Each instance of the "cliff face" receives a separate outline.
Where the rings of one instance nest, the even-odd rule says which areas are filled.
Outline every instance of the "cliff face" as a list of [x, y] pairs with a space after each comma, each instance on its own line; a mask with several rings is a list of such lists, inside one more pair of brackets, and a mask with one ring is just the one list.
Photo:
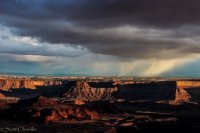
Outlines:
[[178, 102], [189, 102], [191, 98], [191, 97], [188, 93], [184, 88], [177, 88], [176, 91], [176, 96], [175, 101]]
[[161, 101], [170, 100], [174, 100], [175, 98], [176, 86], [176, 82], [174, 81], [160, 81], [162, 82], [158, 82], [136, 83], [128, 83], [124, 84], [124, 83], [118, 86], [119, 89], [120, 90], [115, 93], [115, 97], [116, 97], [119, 99], [123, 99], [128, 101], [141, 100]]
[[[7, 96], [23, 98], [25, 97], [29, 97], [32, 95], [40, 95], [48, 97], [63, 97], [67, 100], [76, 102], [76, 104], [84, 104], [84, 101], [89, 101], [110, 100], [123, 99], [128, 101], [137, 100], [165, 101], [166, 100], [174, 100], [178, 102], [200, 101], [200, 81], [168, 81], [148, 82], [142, 83], [144, 82], [124, 82], [120, 81], [98, 82], [73, 81], [50, 80], [29, 79], [0, 79], [0, 90], [3, 95]], [[26, 88], [26, 90], [21, 90], [18, 88]], [[9, 89], [14, 89], [10, 93]]]
[[118, 90], [115, 94], [114, 96], [118, 99], [124, 99], [129, 101], [132, 100], [143, 100], [164, 101], [166, 100], [175, 101], [179, 103], [183, 102], [187, 102], [191, 101], [198, 102], [200, 101], [200, 81], [190, 80], [185, 80], [181, 81], [164, 81], [141, 83], [143, 82], [115, 82], [114, 84], [118, 85]]
[[176, 82], [177, 84], [176, 97], [175, 101], [181, 102], [196, 101], [200, 101], [200, 81], [178, 81]]
[[56, 85], [60, 85], [63, 83], [60, 81], [51, 81], [37, 80], [21, 79], [23, 80], [17, 79], [0, 79], [0, 90], [8, 91], [10, 89], [28, 88], [29, 89], [36, 89], [36, 86], [45, 86]]
[[1, 93], [0, 94], [0, 99], [2, 99], [6, 97], [6, 96]]
[[[98, 83], [92, 83], [88, 84], [87, 82], [83, 82], [77, 81], [74, 86], [70, 88], [68, 92], [64, 95], [66, 96], [68, 100], [76, 100], [74, 99], [89, 101], [106, 100], [110, 100], [123, 99], [128, 101], [133, 100], [145, 100], [158, 101], [173, 100], [177, 102], [179, 102], [200, 101], [200, 81], [163, 81], [142, 83], [140, 82], [120, 82], [106, 83], [102, 82]], [[102, 87], [103, 85], [103, 88], [99, 88], [97, 87]]]
[[90, 86], [87, 82], [77, 81], [72, 85], [72, 86], [67, 93], [64, 94], [64, 97], [68, 100], [69, 100], [73, 101], [78, 99], [79, 100], [89, 101], [106, 100], [111, 100], [113, 99], [112, 94], [118, 90], [115, 86], [115, 88], [94, 88]]
[[200, 87], [200, 81], [176, 81], [177, 85], [177, 88], [184, 88], [186, 89], [189, 88], [187, 89], [191, 88], [195, 88]]
[[10, 89], [11, 88], [19, 88], [20, 86], [20, 81], [16, 80], [10, 80], [4, 79], [6, 80], [0, 80], [0, 89], [2, 90], [6, 90], [6, 91]]

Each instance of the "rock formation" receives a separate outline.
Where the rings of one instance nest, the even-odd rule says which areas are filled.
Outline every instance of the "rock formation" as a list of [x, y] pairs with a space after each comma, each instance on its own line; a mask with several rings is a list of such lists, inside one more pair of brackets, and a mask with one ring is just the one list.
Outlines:
[[12, 104], [12, 107], [2, 111], [6, 114], [9, 114], [8, 118], [12, 118], [15, 117], [15, 119], [20, 120], [27, 121], [25, 120], [33, 121], [35, 121], [34, 120], [43, 122], [46, 124], [48, 124], [50, 122], [62, 121], [74, 119], [77, 120], [90, 120], [97, 119], [99, 118], [99, 114], [92, 108], [85, 106], [68, 105], [60, 104], [55, 101], [41, 96], [37, 96], [37, 97], [20, 101]]
[[[140, 81], [139, 83], [135, 82], [126, 82], [128, 83], [120, 82], [113, 82], [113, 86], [109, 88], [110, 87], [104, 88], [96, 88], [105, 82], [93, 83], [92, 82], [92, 87], [88, 82], [78, 81], [74, 81], [71, 86], [65, 94], [64, 93], [65, 100], [71, 101], [75, 101], [75, 104], [84, 104], [81, 102], [86, 101], [97, 101], [106, 100], [110, 101], [114, 100], [123, 99], [127, 101], [136, 100], [141, 100], [162, 101], [169, 101], [167, 100], [179, 102], [188, 102], [192, 100], [197, 101], [200, 99], [200, 91], [198, 92], [197, 93], [199, 85], [200, 87], [200, 82], [194, 81], [164, 81], [141, 83]], [[105, 83], [106, 84], [101, 86], [108, 86], [108, 82], [107, 84]], [[193, 96], [194, 94], [195, 91], [195, 96]]]
[[4, 99], [6, 96], [1, 93], [0, 94], [0, 99]]
[[178, 88], [195, 88], [200, 87], [200, 81], [176, 81], [177, 87]]
[[75, 81], [74, 84], [68, 91], [68, 92], [63, 95], [65, 98], [66, 99], [70, 101], [75, 101], [76, 99], [86, 101], [90, 101], [107, 100], [111, 100], [115, 98], [111, 96], [113, 95], [112, 94], [118, 90], [117, 87], [113, 88], [94, 88], [90, 86], [87, 82], [77, 81]]
[[192, 101], [199, 102], [200, 100], [200, 81], [192, 80], [187, 80], [185, 81], [176, 81], [177, 85], [176, 96], [176, 100], [174, 101], [183, 102], [187, 102]]
[[79, 105], [84, 105], [85, 103], [85, 101], [77, 99], [74, 101], [74, 104]]
[[34, 107], [47, 107], [56, 106], [57, 104], [57, 102], [55, 101], [42, 96], [39, 96], [32, 98], [19, 101], [16, 105], [19, 106]]
[[40, 80], [26, 79], [0, 79], [0, 89], [3, 90], [8, 91], [6, 90], [13, 89], [25, 88], [32, 89], [36, 89], [37, 86], [45, 86], [58, 85], [62, 85], [62, 81], [56, 81], [52, 80], [48, 81], [44, 80]]
[[191, 97], [188, 93], [184, 88], [177, 88], [176, 91], [176, 95], [175, 102], [179, 102], [177, 103], [184, 102], [189, 102]]
[[28, 112], [35, 112], [29, 117], [37, 119], [42, 119], [45, 124], [48, 124], [50, 122], [62, 121], [74, 119], [77, 120], [92, 120], [97, 119], [99, 118], [99, 114], [95, 111], [82, 106], [80, 107], [69, 107], [69, 106], [66, 108], [61, 108], [57, 107], [44, 109], [35, 109]]
[[138, 82], [132, 83], [125, 83], [118, 85], [118, 91], [113, 95], [118, 99], [123, 99], [127, 101], [142, 100], [158, 101], [173, 100], [175, 99], [176, 86], [176, 82], [174, 81], [156, 81], [154, 82], [148, 82], [144, 83], [142, 82], [136, 83]]
[[127, 101], [140, 100], [163, 101], [174, 100], [178, 102], [200, 101], [200, 80], [182, 80], [174, 81], [176, 80], [168, 81], [131, 81], [100, 81], [68, 81], [48, 79], [20, 78], [0, 78], [0, 88], [2, 95], [0, 95], [0, 98], [5, 98], [4, 95], [8, 97], [17, 97], [23, 99], [39, 95], [52, 98], [55, 97], [63, 97], [64, 100], [69, 101], [74, 101], [74, 103], [78, 105], [82, 105], [89, 101], [113, 101], [121, 99]]

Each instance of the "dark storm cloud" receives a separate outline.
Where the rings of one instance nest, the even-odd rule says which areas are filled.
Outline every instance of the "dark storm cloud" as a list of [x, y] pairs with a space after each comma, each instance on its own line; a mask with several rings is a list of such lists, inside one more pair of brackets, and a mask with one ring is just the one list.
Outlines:
[[142, 58], [158, 56], [164, 57], [167, 56], [165, 51], [172, 51], [171, 56], [176, 56], [183, 53], [189, 54], [190, 53], [198, 53], [200, 46], [198, 46], [198, 39], [200, 32], [199, 26], [200, 22], [200, 0], [164, 0], [166, 1], [158, 0], [55, 0], [39, 0], [35, 1], [15, 0], [16, 1], [1, 0], [0, 11], [0, 22], [5, 25], [16, 28], [14, 32], [18, 35], [36, 37], [42, 41], [54, 44], [61, 43], [65, 43], [72, 44], [72, 46], [81, 45], [87, 48], [91, 51], [95, 53], [107, 54], [125, 57], [142, 57]]
[[176, 26], [180, 26], [188, 23], [199, 24], [200, 20], [199, 14], [200, 10], [200, 0], [167, 0], [163, 1], [159, 0], [56, 0], [40, 0], [34, 1], [14, 0], [16, 1], [1, 0], [1, 5], [0, 10], [2, 15], [6, 15], [19, 17], [27, 19], [38, 20], [64, 19], [68, 21], [74, 22], [78, 24], [93, 26], [104, 26], [108, 24], [110, 25], [129, 24], [138, 24], [151, 25], [163, 27]]

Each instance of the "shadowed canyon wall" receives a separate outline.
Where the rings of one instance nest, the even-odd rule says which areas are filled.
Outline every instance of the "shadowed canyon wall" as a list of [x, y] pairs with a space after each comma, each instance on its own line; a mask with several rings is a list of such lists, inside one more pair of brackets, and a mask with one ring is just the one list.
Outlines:
[[[190, 80], [180, 81], [155, 81], [139, 82], [129, 81], [125, 82], [119, 81], [102, 81], [104, 80], [94, 82], [90, 81], [89, 82], [83, 81], [54, 80], [36, 79], [0, 79], [0, 88], [2, 95], [8, 96], [27, 97], [33, 95], [37, 95], [39, 94], [46, 97], [59, 97], [69, 101], [81, 100], [86, 101], [110, 100], [122, 99], [128, 101], [137, 100], [146, 100], [157, 101], [174, 100], [178, 102], [200, 101], [200, 81], [193, 80], [189, 81]], [[10, 92], [13, 95], [9, 95]], [[9, 91], [11, 88], [12, 92]]]
[[115, 96], [121, 99], [130, 100], [150, 100], [154, 101], [165, 100], [174, 100], [175, 98], [176, 86], [176, 82], [174, 81], [161, 81], [163, 82], [159, 82], [141, 83], [129, 84], [119, 85], [119, 92], [118, 90], [115, 94]]

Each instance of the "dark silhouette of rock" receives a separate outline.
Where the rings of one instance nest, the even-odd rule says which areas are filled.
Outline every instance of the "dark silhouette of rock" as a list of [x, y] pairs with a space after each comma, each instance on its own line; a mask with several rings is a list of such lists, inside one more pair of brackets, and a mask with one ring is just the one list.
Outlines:
[[36, 97], [28, 99], [22, 100], [15, 104], [13, 105], [18, 106], [33, 107], [49, 107], [57, 105], [58, 103], [55, 101], [42, 96], [36, 96]]
[[122, 84], [118, 85], [118, 91], [117, 91], [113, 94], [115, 98], [119, 99], [123, 99], [127, 101], [142, 100], [160, 101], [169, 100], [175, 100], [176, 86], [176, 82], [174, 81], [157, 81], [155, 82], [135, 83], [130, 83]]

